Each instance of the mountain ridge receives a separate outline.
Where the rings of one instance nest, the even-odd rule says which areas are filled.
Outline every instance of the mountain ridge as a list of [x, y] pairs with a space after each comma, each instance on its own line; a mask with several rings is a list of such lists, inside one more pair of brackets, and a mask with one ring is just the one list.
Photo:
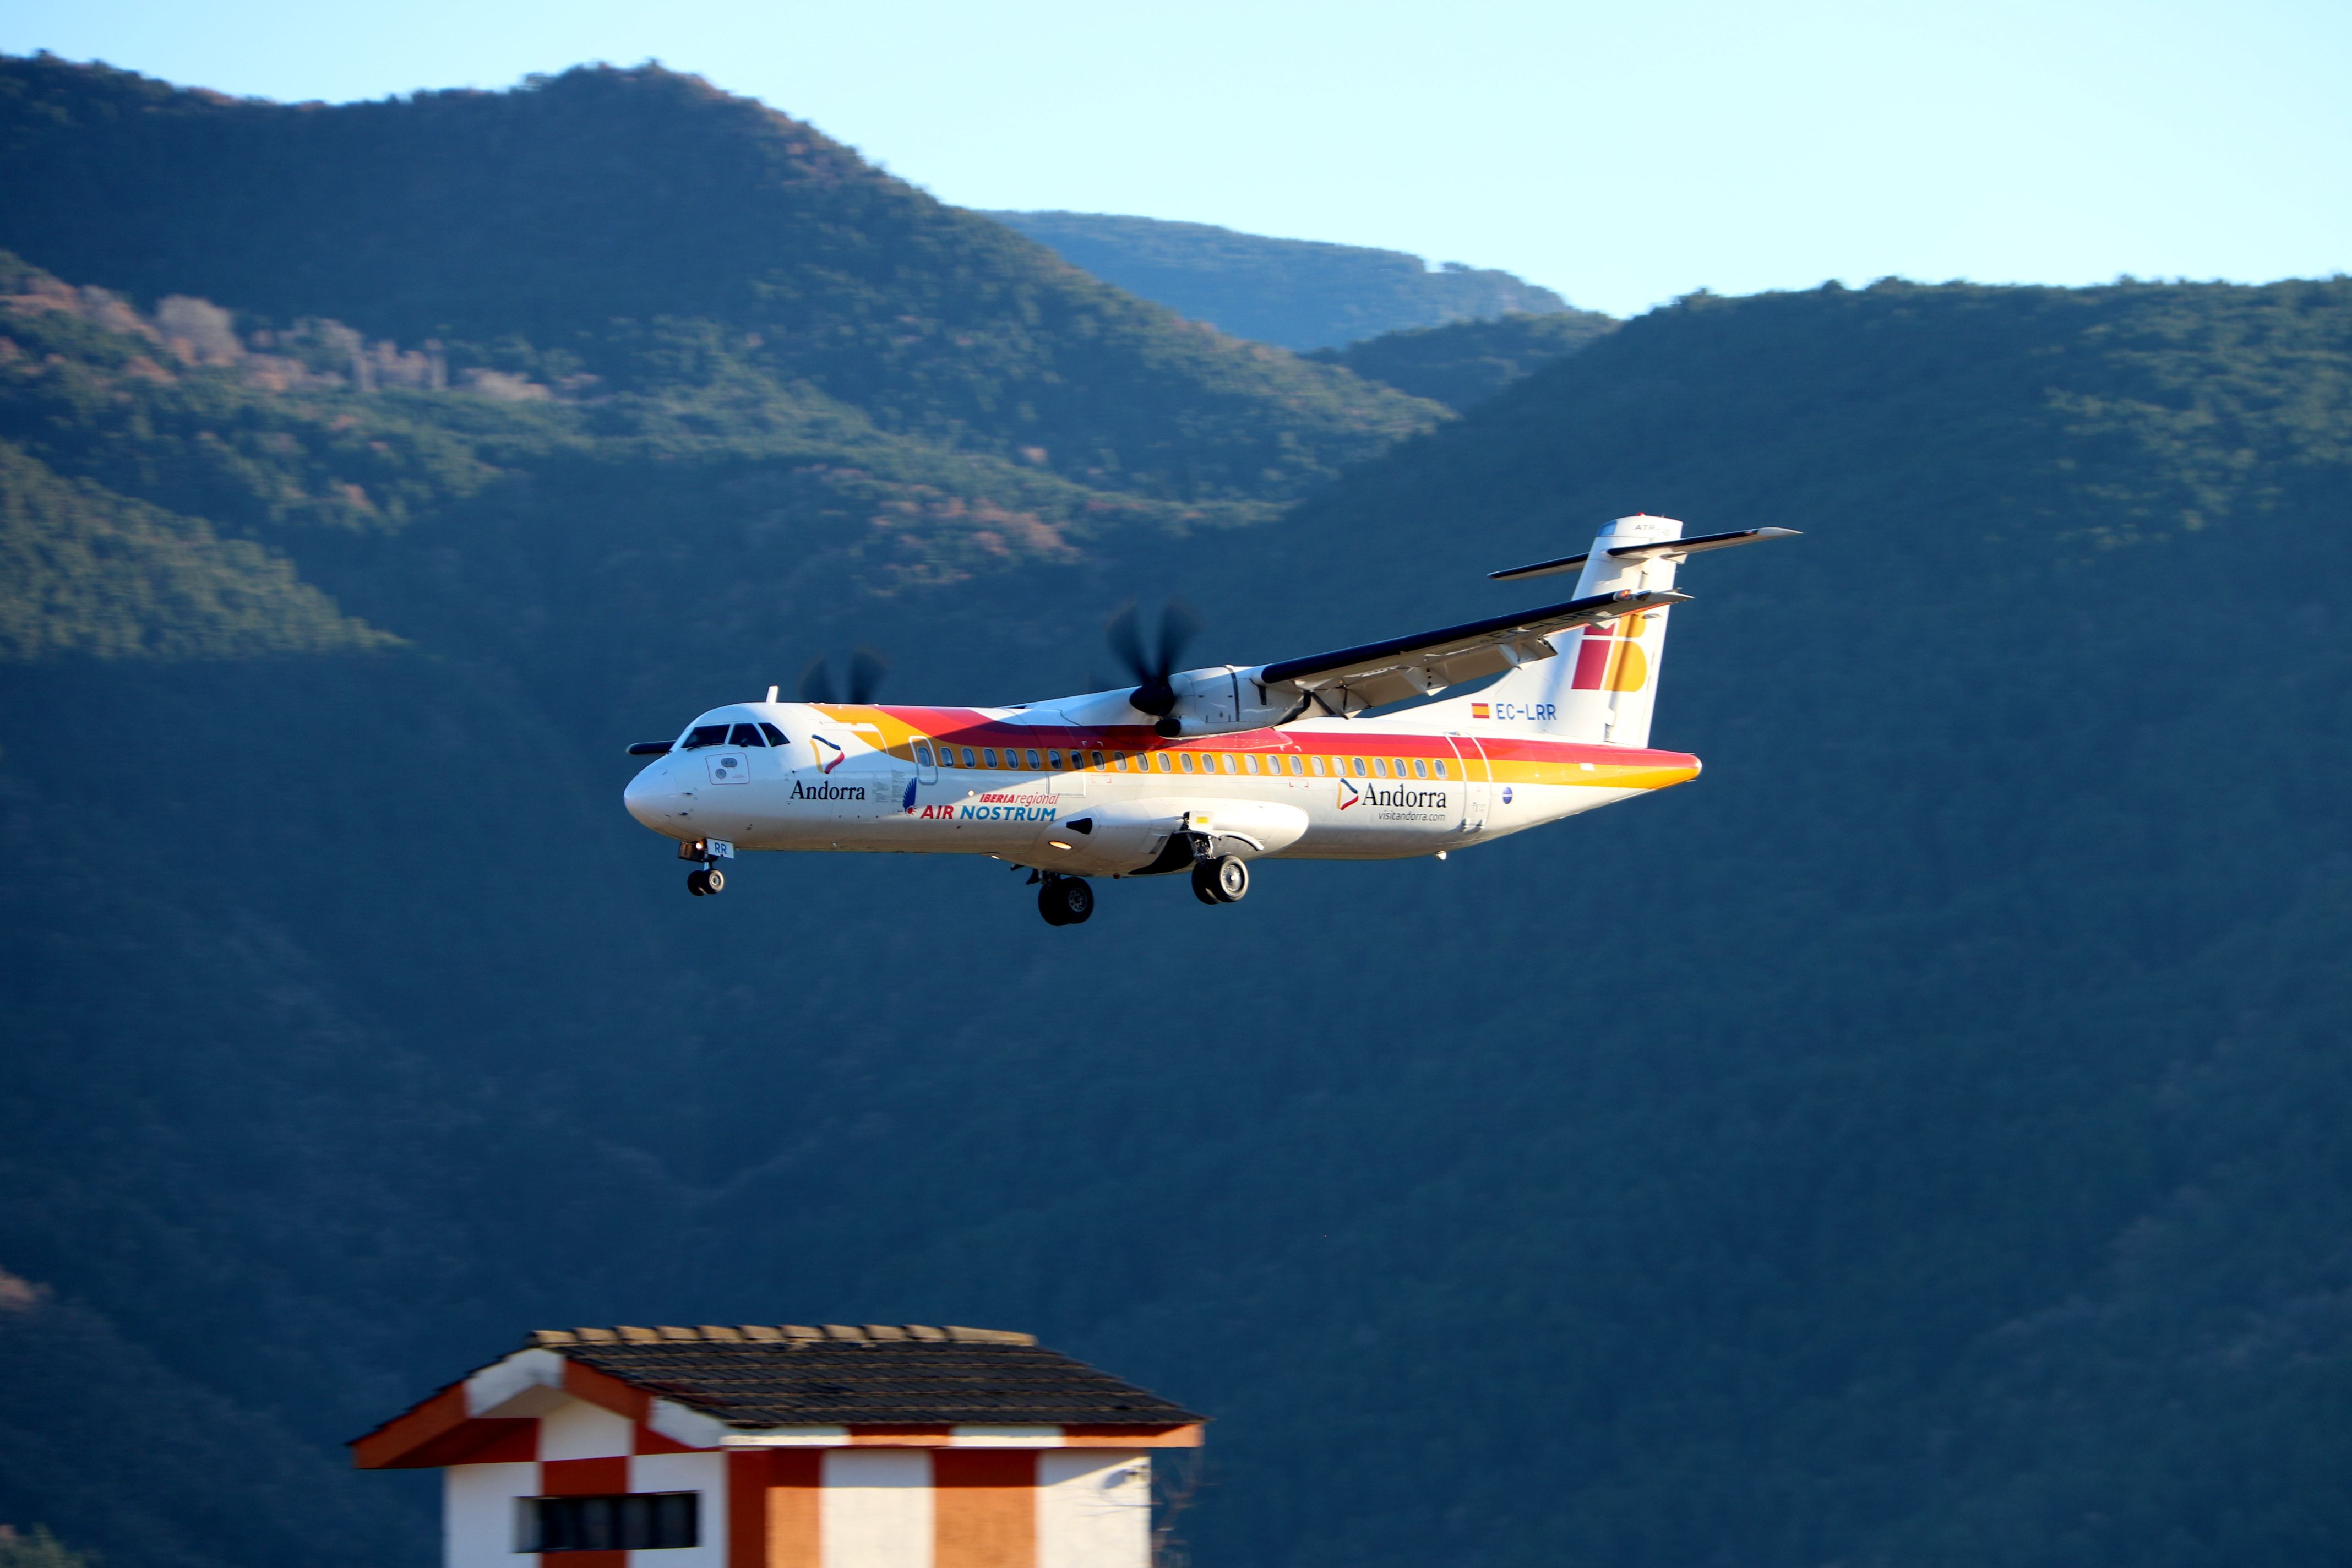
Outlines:
[[658, 68], [578, 68], [503, 93], [455, 91], [337, 107], [223, 100], [100, 68], [0, 58], [0, 245], [60, 277], [150, 300], [178, 292], [273, 319], [329, 317], [409, 346], [439, 340], [452, 368], [551, 382], [585, 374], [618, 387], [656, 388], [716, 358], [784, 392], [804, 383], [892, 432], [1046, 467], [1088, 487], [1177, 500], [1277, 498], [1444, 416], [1431, 405], [1190, 323], [1095, 280], [999, 225], [939, 203], [787, 116]]
[[1066, 211], [989, 211], [984, 215], [1029, 237], [1094, 276], [1227, 332], [1299, 352], [1334, 348], [1387, 333], [1513, 314], [1567, 311], [1570, 307], [1557, 293], [1501, 270], [1448, 262], [1433, 268], [1415, 255], [1377, 248], [1248, 234], [1213, 225]]

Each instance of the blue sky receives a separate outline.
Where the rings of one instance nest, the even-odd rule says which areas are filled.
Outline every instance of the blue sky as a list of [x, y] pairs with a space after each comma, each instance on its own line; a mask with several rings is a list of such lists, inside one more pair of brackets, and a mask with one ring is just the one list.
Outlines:
[[1625, 314], [1703, 286], [1729, 294], [1885, 277], [2084, 283], [2120, 275], [2263, 279], [2352, 268], [2352, 5], [2299, 0], [2073, 5], [1435, 4], [1014, 3], [499, 3], [248, 0], [203, 6], [143, 0], [13, 0], [0, 10], [0, 49], [103, 59], [178, 82], [279, 99], [352, 100], [440, 86], [498, 87], [583, 60], [660, 60], [800, 116], [946, 200], [977, 207], [1066, 207], [1213, 222], [1256, 232], [1381, 246], [1513, 270], [1591, 307]]

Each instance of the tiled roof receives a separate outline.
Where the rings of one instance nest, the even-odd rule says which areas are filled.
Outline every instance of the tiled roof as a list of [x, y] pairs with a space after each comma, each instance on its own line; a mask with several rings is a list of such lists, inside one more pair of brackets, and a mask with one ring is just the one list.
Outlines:
[[1202, 1417], [1037, 1343], [1034, 1336], [1001, 1331], [871, 1324], [542, 1330], [531, 1343], [739, 1427], [851, 1425], [1035, 1425], [1163, 1427], [1199, 1422]]

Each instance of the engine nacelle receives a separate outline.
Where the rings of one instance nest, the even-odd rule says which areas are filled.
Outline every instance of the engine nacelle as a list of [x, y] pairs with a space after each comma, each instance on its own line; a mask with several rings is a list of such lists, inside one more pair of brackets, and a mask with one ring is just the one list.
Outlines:
[[1175, 697], [1174, 704], [1154, 725], [1160, 734], [1171, 739], [1233, 732], [1278, 725], [1299, 716], [1308, 705], [1308, 699], [1294, 690], [1269, 691], [1256, 678], [1265, 667], [1226, 667], [1183, 671], [1171, 677], [1169, 685]]

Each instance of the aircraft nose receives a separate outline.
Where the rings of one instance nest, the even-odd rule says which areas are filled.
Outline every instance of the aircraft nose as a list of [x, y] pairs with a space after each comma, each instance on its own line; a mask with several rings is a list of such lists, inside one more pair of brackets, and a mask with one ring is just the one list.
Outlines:
[[660, 830], [675, 816], [679, 796], [670, 782], [668, 761], [665, 759], [644, 768], [625, 787], [624, 796], [625, 805], [632, 816], [645, 826]]

